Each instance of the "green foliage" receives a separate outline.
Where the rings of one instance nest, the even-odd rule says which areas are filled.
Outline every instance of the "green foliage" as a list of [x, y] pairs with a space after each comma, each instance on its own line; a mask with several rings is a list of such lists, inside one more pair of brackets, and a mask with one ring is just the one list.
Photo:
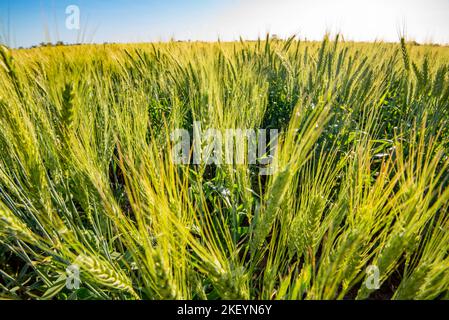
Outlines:
[[[254, 42], [218, 43], [179, 43], [124, 45], [44, 47], [18, 51], [0, 47], [0, 296], [13, 299], [386, 299], [432, 299], [449, 297], [449, 169], [449, 84], [447, 76], [449, 53], [448, 47], [408, 46], [403, 38], [399, 44], [377, 43], [353, 43], [326, 36], [322, 42], [299, 42], [293, 37], [285, 41], [268, 38]], [[202, 129], [214, 128], [224, 133], [229, 128], [281, 130], [272, 175], [259, 176], [261, 167], [245, 158], [242, 164], [205, 165], [176, 165], [172, 160], [170, 135], [176, 127], [192, 131], [194, 121], [200, 121]], [[81, 287], [75, 291], [66, 288], [66, 268], [74, 263], [80, 267]], [[365, 287], [366, 269], [372, 264], [379, 268], [380, 290]]]

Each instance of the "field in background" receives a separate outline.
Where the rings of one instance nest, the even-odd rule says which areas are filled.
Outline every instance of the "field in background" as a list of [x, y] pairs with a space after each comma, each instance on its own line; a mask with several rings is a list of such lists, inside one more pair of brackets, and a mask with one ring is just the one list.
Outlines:
[[[349, 43], [326, 37], [321, 43], [276, 40], [228, 43], [181, 43], [122, 45], [93, 45], [15, 50], [0, 47], [0, 298], [41, 299], [389, 299], [449, 299], [449, 78], [449, 47], [378, 43]], [[193, 122], [200, 121], [203, 129], [279, 129], [280, 135], [274, 161], [277, 168], [272, 175], [258, 175], [261, 167], [244, 159], [244, 164], [174, 164], [170, 136], [177, 127], [192, 131]], [[79, 289], [67, 287], [70, 265], [80, 269]]]

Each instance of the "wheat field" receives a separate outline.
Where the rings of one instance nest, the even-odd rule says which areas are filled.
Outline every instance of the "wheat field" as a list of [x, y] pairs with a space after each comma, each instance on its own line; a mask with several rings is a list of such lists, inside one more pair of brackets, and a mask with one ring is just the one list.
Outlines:
[[[402, 40], [397, 43], [358, 43], [343, 41], [341, 37], [326, 35], [322, 42], [270, 39], [222, 43], [178, 42], [121, 45], [117, 44], [44, 47], [18, 50], [0, 47], [0, 298], [9, 299], [449, 299], [449, 47], [417, 44]], [[260, 174], [267, 164], [244, 157], [239, 163], [214, 163], [206, 151], [200, 163], [174, 161], [172, 132], [179, 127], [191, 133], [195, 122], [220, 132], [230, 129], [278, 129], [278, 144], [270, 158], [276, 168], [269, 174]], [[79, 267], [79, 287], [68, 288], [69, 266]], [[208, 142], [199, 141], [200, 150]]]

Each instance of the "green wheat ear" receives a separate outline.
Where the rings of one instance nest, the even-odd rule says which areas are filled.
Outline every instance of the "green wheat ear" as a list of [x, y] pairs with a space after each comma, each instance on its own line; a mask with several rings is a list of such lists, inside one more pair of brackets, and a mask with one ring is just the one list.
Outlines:
[[265, 239], [268, 235], [275, 221], [276, 217], [284, 196], [291, 180], [291, 176], [288, 165], [287, 168], [278, 174], [273, 183], [270, 189], [270, 193], [267, 201], [266, 208], [262, 214], [256, 222], [251, 246], [253, 251], [262, 245]]
[[80, 255], [76, 261], [76, 263], [79, 263], [84, 270], [97, 282], [101, 285], [113, 289], [120, 291], [125, 291], [129, 293], [134, 297], [138, 299], [139, 298], [133, 289], [131, 281], [123, 274], [118, 272], [108, 263], [96, 257], [92, 257], [85, 255]]
[[0, 238], [10, 237], [27, 241], [31, 243], [36, 243], [37, 241], [35, 236], [25, 223], [18, 217], [12, 213], [9, 209], [0, 202]]
[[68, 129], [72, 126], [74, 118], [74, 105], [75, 93], [73, 84], [69, 83], [65, 85], [65, 86], [62, 97], [63, 97], [62, 107], [61, 114], [61, 122], [64, 128]]
[[18, 78], [18, 74], [11, 51], [5, 46], [4, 45], [0, 45], [0, 54], [2, 58], [2, 60], [0, 60], [0, 64], [4, 69], [10, 78], [12, 83], [19, 98], [23, 99], [23, 91], [20, 85], [19, 79]]
[[441, 95], [443, 91], [444, 87], [445, 78], [447, 69], [446, 66], [441, 66], [438, 70], [435, 75], [433, 91], [433, 96], [437, 97]]
[[2, 45], [0, 45], [0, 54], [2, 58], [2, 59], [0, 62], [2, 64], [0, 64], [9, 75], [12, 72], [13, 68], [13, 59], [11, 54], [9, 50], [6, 46]]
[[406, 46], [405, 38], [403, 37], [402, 36], [400, 41], [402, 54], [404, 65], [405, 70], [408, 71], [410, 70], [410, 60], [408, 50]]

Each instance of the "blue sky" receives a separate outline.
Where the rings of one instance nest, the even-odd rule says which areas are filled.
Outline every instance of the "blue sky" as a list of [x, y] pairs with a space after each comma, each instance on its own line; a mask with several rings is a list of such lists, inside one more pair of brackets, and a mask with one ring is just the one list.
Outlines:
[[[28, 46], [45, 41], [84, 42], [120, 42], [165, 41], [169, 38], [214, 41], [219, 37], [223, 40], [234, 40], [240, 37], [254, 39], [269, 32], [285, 37], [294, 34], [311, 39], [320, 39], [326, 30], [333, 32], [342, 32], [346, 39], [359, 40], [370, 40], [381, 39], [389, 41], [397, 40], [399, 28], [405, 25], [409, 38], [422, 42], [432, 42], [449, 43], [449, 0], [189, 0], [18, 0], [0, 0], [0, 39], [13, 47]], [[65, 26], [66, 15], [65, 10], [68, 5], [77, 5], [80, 10], [80, 30], [68, 30]]]

